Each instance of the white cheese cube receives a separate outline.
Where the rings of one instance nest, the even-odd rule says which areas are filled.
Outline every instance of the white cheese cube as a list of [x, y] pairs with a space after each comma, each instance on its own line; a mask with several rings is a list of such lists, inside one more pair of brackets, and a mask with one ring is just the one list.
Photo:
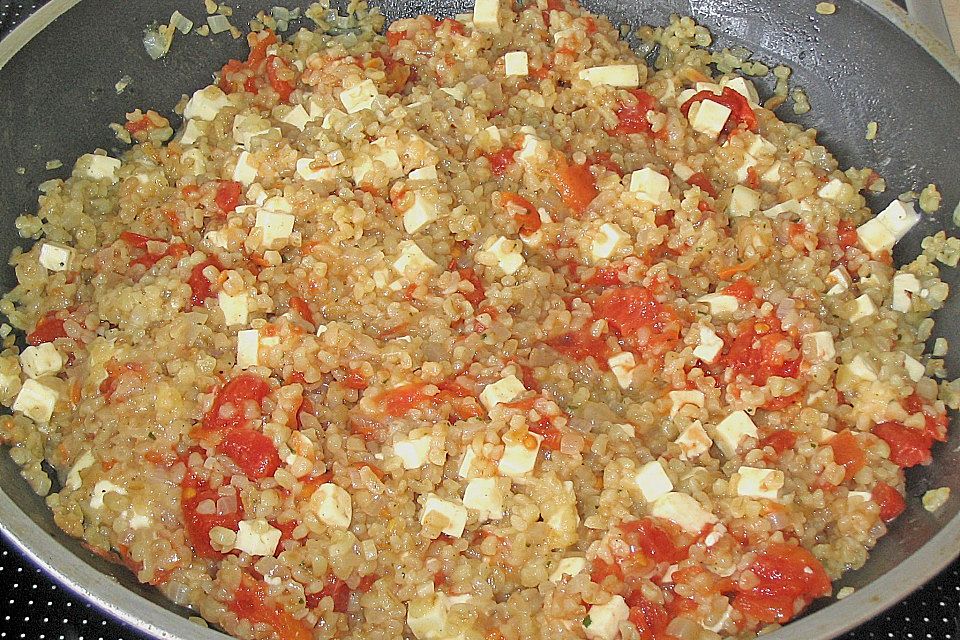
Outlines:
[[528, 54], [524, 51], [512, 51], [507, 53], [503, 57], [506, 76], [527, 76], [528, 72]]
[[408, 176], [410, 180], [423, 181], [434, 181], [438, 179], [438, 175], [436, 165], [431, 165], [412, 170]]
[[610, 65], [595, 67], [584, 69], [579, 72], [579, 78], [588, 82], [594, 86], [606, 85], [617, 87], [633, 88], [639, 86], [639, 70], [637, 65], [629, 64], [620, 64], [618, 65]]
[[572, 577], [577, 575], [583, 571], [587, 565], [586, 558], [577, 556], [562, 559], [557, 563], [556, 568], [549, 576], [550, 582], [559, 583], [566, 576]]
[[252, 183], [245, 193], [247, 200], [255, 203], [256, 205], [261, 206], [265, 203], [267, 196], [266, 192], [260, 183]]
[[539, 434], [529, 433], [520, 435], [509, 433], [504, 436], [504, 450], [498, 464], [498, 470], [501, 475], [514, 477], [525, 475], [534, 469], [541, 443], [543, 439]]
[[818, 191], [818, 196], [826, 200], [834, 201], [840, 198], [843, 194], [845, 190], [845, 184], [841, 179], [834, 178], [822, 186]]
[[833, 361], [836, 357], [836, 352], [834, 342], [832, 335], [829, 331], [820, 331], [807, 334], [803, 336], [803, 343], [807, 350], [812, 353], [812, 362], [824, 362]]
[[785, 213], [798, 215], [802, 212], [800, 202], [795, 199], [791, 199], [762, 211], [763, 215], [770, 218], [776, 218]]
[[439, 527], [441, 532], [453, 537], [461, 537], [465, 528], [467, 517], [467, 509], [461, 504], [442, 499], [431, 493], [427, 498], [420, 519], [422, 525], [429, 522]]
[[273, 556], [281, 539], [282, 533], [279, 529], [273, 527], [263, 518], [252, 520], [240, 521], [234, 548], [253, 556]]
[[443, 592], [435, 592], [426, 596], [413, 598], [407, 604], [407, 625], [418, 640], [446, 640], [445, 630], [448, 622], [450, 602], [448, 597]]
[[375, 100], [379, 95], [377, 88], [372, 80], [368, 79], [350, 88], [345, 90], [340, 93], [340, 100], [349, 115], [370, 108]]
[[677, 438], [674, 442], [680, 446], [681, 450], [680, 458], [686, 460], [692, 460], [707, 452], [714, 443], [698, 419], [689, 425]]
[[770, 156], [775, 155], [778, 147], [759, 134], [743, 134], [746, 135], [752, 135], [751, 140], [747, 148], [747, 152], [752, 155], [757, 157]]
[[727, 210], [728, 215], [733, 216], [749, 216], [760, 209], [760, 193], [743, 185], [735, 185], [732, 190], [729, 204]]
[[186, 151], [181, 155], [180, 162], [190, 167], [189, 168], [190, 175], [201, 176], [206, 172], [206, 160], [201, 150], [194, 148]]
[[686, 494], [678, 492], [671, 492], [655, 500], [650, 509], [651, 515], [669, 520], [673, 522], [689, 533], [698, 534], [709, 524], [715, 524], [719, 520], [710, 512], [705, 510], [696, 499]]
[[333, 483], [324, 483], [317, 488], [311, 497], [310, 504], [318, 519], [329, 527], [345, 530], [349, 528], [352, 518], [352, 500], [350, 494], [344, 489]]
[[874, 364], [862, 355], [857, 354], [847, 366], [848, 371], [853, 375], [862, 379], [873, 381], [878, 380], [878, 373]]
[[277, 195], [265, 200], [262, 205], [263, 208], [270, 211], [277, 212], [292, 213], [293, 209], [292, 204], [284, 196]]
[[496, 382], [487, 385], [480, 394], [479, 399], [489, 413], [496, 406], [500, 404], [512, 402], [526, 390], [522, 382], [514, 375], [510, 375]]
[[905, 203], [899, 200], [894, 200], [882, 211], [876, 216], [893, 235], [898, 242], [901, 239], [920, 221], [921, 217], [917, 212], [913, 203]]
[[245, 292], [235, 296], [228, 295], [222, 291], [218, 293], [218, 305], [224, 316], [224, 320], [227, 326], [242, 325], [247, 323], [248, 315], [248, 297]]
[[837, 267], [829, 273], [825, 281], [830, 287], [827, 292], [827, 295], [836, 295], [848, 290], [851, 284], [851, 280], [844, 267]]
[[693, 129], [708, 136], [713, 139], [717, 138], [723, 129], [732, 112], [728, 107], [708, 99], [701, 102], [695, 112], [690, 119], [690, 124]]
[[306, 181], [313, 181], [334, 180], [339, 174], [339, 170], [334, 167], [326, 166], [326, 163], [312, 158], [299, 158], [296, 163], [296, 172], [299, 177]]
[[121, 160], [104, 155], [94, 154], [85, 154], [77, 160], [77, 167], [81, 168], [80, 176], [93, 180], [98, 180], [109, 179], [113, 184], [118, 181], [116, 174], [121, 165]]
[[186, 145], [192, 145], [202, 136], [206, 134], [206, 130], [198, 124], [196, 120], [186, 120], [180, 140], [181, 144]]
[[185, 106], [183, 115], [185, 119], [197, 119], [205, 121], [210, 121], [215, 119], [220, 110], [231, 104], [229, 98], [217, 85], [210, 85], [193, 93]]
[[632, 172], [630, 184], [630, 191], [637, 193], [641, 199], [657, 204], [661, 204], [665, 202], [669, 195], [670, 181], [666, 176], [648, 167]]
[[729, 87], [746, 98], [751, 104], [759, 104], [759, 95], [753, 82], [743, 77], [738, 76], [722, 82], [722, 86]]
[[[680, 92], [677, 97], [677, 105], [679, 106], [684, 104], [687, 102], [695, 95], [700, 92], [694, 88], [688, 88]], [[691, 108], [698, 107], [699, 105], [694, 104]]]
[[695, 88], [697, 92], [708, 91], [717, 95], [722, 95], [722, 86], [718, 84], [710, 82], [696, 82]]
[[27, 346], [20, 355], [20, 361], [23, 372], [30, 378], [37, 378], [58, 373], [62, 368], [65, 362], [64, 358], [53, 344], [48, 342], [35, 346]]
[[441, 87], [440, 90], [450, 96], [456, 101], [461, 102], [466, 98], [467, 92], [467, 87], [465, 83], [462, 82], [452, 87]]
[[347, 126], [349, 118], [346, 113], [335, 108], [325, 114], [321, 123], [321, 128], [326, 130], [335, 129], [339, 130]]
[[287, 243], [294, 229], [295, 218], [292, 214], [264, 209], [258, 209], [256, 217], [255, 227], [260, 229], [262, 233], [261, 245], [268, 248], [279, 248]]
[[233, 180], [239, 182], [245, 186], [250, 186], [256, 180], [258, 172], [257, 166], [254, 165], [249, 152], [243, 151], [238, 158], [233, 174]]
[[699, 325], [699, 342], [697, 347], [693, 350], [693, 354], [698, 358], [707, 363], [713, 363], [724, 347], [724, 342], [711, 328], [705, 325]]
[[240, 368], [245, 369], [259, 364], [259, 331], [255, 329], [240, 330], [237, 335], [237, 353], [236, 360], [237, 364]]
[[735, 457], [739, 447], [744, 440], [750, 438], [756, 439], [758, 435], [757, 428], [747, 413], [739, 409], [729, 415], [715, 427], [717, 443], [724, 455], [728, 458]]
[[653, 461], [642, 466], [636, 475], [635, 481], [646, 502], [651, 503], [673, 490], [673, 484], [659, 461]]
[[27, 379], [23, 384], [11, 408], [22, 413], [36, 423], [48, 423], [53, 413], [58, 397], [57, 392], [49, 387], [33, 379]]
[[127, 491], [122, 487], [115, 484], [107, 480], [101, 480], [95, 484], [92, 490], [90, 502], [90, 506], [94, 509], [102, 509], [104, 502], [104, 498], [107, 493], [116, 493], [120, 495], [127, 495]]
[[739, 301], [735, 296], [724, 294], [715, 293], [705, 295], [698, 298], [698, 302], [707, 303], [711, 314], [716, 315], [723, 315], [735, 312], [739, 307]]
[[705, 396], [700, 390], [673, 390], [668, 393], [672, 404], [670, 415], [672, 417], [676, 416], [683, 407], [687, 405], [692, 405], [701, 408], [705, 405]]
[[687, 165], [681, 162], [678, 162], [674, 165], [673, 170], [674, 174], [679, 178], [684, 181], [688, 181], [696, 172], [691, 168]]
[[502, 143], [502, 137], [500, 131], [498, 127], [494, 125], [491, 125], [484, 129], [484, 130], [492, 144], [499, 145]]
[[855, 322], [868, 317], [876, 313], [877, 309], [875, 305], [867, 294], [863, 294], [854, 300], [854, 310], [849, 319], [851, 323]]
[[892, 295], [891, 308], [896, 311], [904, 313], [908, 313], [912, 306], [912, 298], [911, 294], [919, 292], [921, 288], [920, 282], [915, 275], [908, 273], [899, 273], [892, 279]]
[[232, 129], [232, 134], [235, 142], [239, 145], [249, 150], [251, 141], [256, 137], [267, 134], [271, 129], [269, 121], [257, 114], [239, 114], [234, 117]]
[[867, 251], [874, 254], [892, 249], [897, 240], [896, 236], [887, 228], [879, 218], [873, 218], [857, 228], [857, 235], [860, 242]]
[[915, 382], [919, 382], [925, 374], [925, 368], [924, 364], [907, 354], [904, 354], [904, 366], [910, 379]]
[[468, 478], [471, 474], [477, 457], [472, 448], [468, 446], [461, 461], [461, 463], [458, 469], [458, 475], [462, 478]]
[[849, 491], [847, 496], [848, 500], [855, 500], [859, 499], [865, 503], [872, 501], [872, 495], [870, 492], [858, 491]]
[[51, 271], [69, 271], [75, 255], [75, 251], [70, 247], [61, 244], [50, 242], [44, 242], [40, 249], [38, 260], [41, 266]]
[[616, 252], [627, 245], [630, 240], [630, 236], [621, 229], [617, 224], [609, 223], [604, 223], [600, 227], [593, 241], [591, 248], [592, 260], [597, 261], [610, 258]]
[[750, 169], [756, 167], [759, 162], [756, 157], [749, 153], [744, 153], [744, 159], [737, 169], [736, 176], [738, 182], [746, 182], [750, 176]]
[[475, 28], [481, 32], [492, 33], [497, 33], [500, 31], [499, 14], [499, 0], [476, 0], [473, 12], [473, 23]]
[[530, 164], [538, 160], [539, 156], [546, 153], [547, 145], [532, 134], [527, 133], [523, 135], [523, 140], [520, 149], [515, 156], [517, 160]]
[[437, 264], [423, 253], [419, 246], [413, 241], [406, 240], [399, 243], [400, 251], [400, 255], [393, 264], [394, 270], [403, 277], [409, 272], [415, 274], [430, 271], [437, 267]]
[[[587, 617], [584, 622], [584, 630], [588, 640], [614, 640], [619, 634], [620, 626], [629, 619], [630, 610], [623, 597], [619, 595], [615, 595], [606, 603], [599, 605], [594, 605], [589, 608]], [[589, 619], [589, 624], [585, 623]]]
[[779, 183], [780, 179], [780, 174], [782, 165], [781, 161], [776, 160], [760, 177], [762, 183], [769, 185], [775, 185]]
[[630, 352], [622, 352], [609, 358], [607, 363], [622, 389], [627, 389], [632, 385], [633, 375], [636, 366], [636, 362], [634, 354]]
[[739, 478], [736, 482], [737, 495], [744, 497], [777, 500], [781, 489], [784, 485], [784, 473], [779, 470], [775, 470], [745, 466], [741, 466], [738, 471]]
[[298, 104], [281, 119], [282, 122], [289, 124], [297, 128], [298, 130], [303, 131], [306, 125], [311, 119], [311, 117], [303, 106]]
[[80, 474], [82, 471], [92, 466], [97, 460], [89, 450], [85, 450], [77, 459], [68, 472], [66, 480], [64, 485], [66, 489], [74, 491], [80, 488], [82, 484], [82, 478]]
[[464, 492], [463, 503], [466, 508], [478, 512], [479, 521], [496, 520], [502, 518], [504, 514], [503, 503], [504, 496], [496, 478], [474, 478], [469, 481]]
[[522, 267], [525, 262], [520, 249], [520, 245], [514, 241], [499, 235], [487, 249], [491, 253], [496, 257], [499, 268], [507, 275], [512, 275]]
[[409, 470], [420, 468], [426, 463], [430, 450], [433, 436], [425, 435], [420, 437], [399, 441], [394, 444], [394, 453], [401, 459], [404, 469]]
[[403, 223], [405, 231], [409, 234], [413, 234], [422, 228], [439, 219], [439, 210], [436, 202], [431, 198], [418, 191], [414, 193], [414, 199], [413, 203], [403, 214]]

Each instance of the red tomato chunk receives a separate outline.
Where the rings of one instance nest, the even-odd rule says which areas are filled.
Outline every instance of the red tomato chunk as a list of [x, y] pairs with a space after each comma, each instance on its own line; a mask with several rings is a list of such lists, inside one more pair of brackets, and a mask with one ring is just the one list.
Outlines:
[[831, 594], [830, 580], [819, 561], [805, 548], [782, 543], [771, 543], [748, 568], [760, 582], [750, 589], [740, 591], [733, 599], [733, 606], [743, 613], [768, 623], [786, 623], [798, 612], [798, 600], [805, 608], [813, 599]]
[[899, 466], [903, 468], [929, 464], [932, 460], [931, 449], [934, 440], [927, 432], [909, 428], [898, 422], [882, 422], [873, 427], [872, 433], [886, 442], [890, 448], [890, 460]]
[[242, 503], [238, 497], [236, 510], [231, 513], [219, 514], [215, 511], [211, 513], [198, 513], [199, 504], [209, 500], [216, 504], [220, 497], [219, 491], [209, 487], [206, 481], [195, 476], [193, 472], [188, 472], [181, 485], [181, 503], [186, 531], [195, 553], [200, 557], [214, 559], [220, 558], [222, 554], [213, 548], [210, 541], [210, 531], [216, 527], [222, 527], [236, 531], [244, 515]]
[[[254, 402], [259, 406], [270, 392], [270, 387], [267, 381], [257, 375], [249, 373], [244, 373], [230, 381], [223, 387], [219, 391], [210, 410], [203, 419], [203, 427], [208, 430], [219, 431], [238, 428], [244, 425], [247, 421], [245, 417], [245, 406], [247, 402]], [[221, 409], [228, 404], [232, 406], [232, 412], [227, 416], [222, 415]]]
[[248, 478], [259, 479], [273, 476], [281, 463], [278, 453], [271, 439], [260, 432], [247, 428], [241, 428], [229, 432], [217, 446], [217, 452], [226, 455], [231, 458]]

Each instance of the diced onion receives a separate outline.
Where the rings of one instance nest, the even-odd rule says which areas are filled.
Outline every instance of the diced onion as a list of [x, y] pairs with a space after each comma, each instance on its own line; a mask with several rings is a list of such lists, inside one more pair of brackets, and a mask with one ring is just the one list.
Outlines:
[[207, 22], [210, 28], [211, 34], [217, 34], [231, 30], [231, 25], [227, 17], [219, 14], [207, 17]]

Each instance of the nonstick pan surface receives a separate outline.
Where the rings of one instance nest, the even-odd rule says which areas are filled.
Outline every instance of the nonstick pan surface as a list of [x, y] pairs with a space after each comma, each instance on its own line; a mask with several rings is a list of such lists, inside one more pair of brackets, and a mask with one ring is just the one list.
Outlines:
[[[935, 181], [940, 187], [946, 203], [940, 215], [930, 216], [897, 248], [896, 258], [902, 262], [917, 255], [921, 238], [943, 228], [954, 232], [950, 214], [960, 195], [960, 63], [915, 29], [904, 24], [902, 12], [885, 0], [841, 3], [835, 16], [815, 15], [812, 2], [789, 0], [641, 0], [634, 2], [595, 0], [583, 3], [591, 10], [608, 14], [615, 22], [663, 24], [673, 11], [693, 15], [718, 35], [718, 46], [746, 45], [762, 60], [789, 63], [815, 109], [798, 121], [822, 131], [821, 141], [832, 149], [843, 165], [873, 166], [887, 179], [890, 189], [871, 205], [881, 206], [897, 194]], [[242, 55], [243, 43], [225, 37], [206, 39], [184, 38], [158, 63], [147, 58], [139, 39], [146, 24], [164, 20], [183, 5], [167, 0], [146, 3], [127, 0], [54, 0], [0, 44], [0, 146], [0, 220], [11, 231], [16, 215], [35, 209], [37, 184], [52, 177], [65, 177], [67, 170], [45, 171], [45, 162], [56, 157], [69, 167], [78, 155], [97, 146], [112, 150], [116, 143], [106, 125], [136, 107], [170, 108], [182, 94], [209, 83], [212, 71], [228, 58]], [[960, 552], [960, 480], [954, 471], [960, 462], [960, 434], [955, 427], [951, 440], [935, 450], [935, 465], [909, 473], [910, 508], [873, 553], [868, 565], [841, 582], [858, 589], [852, 596], [802, 618], [769, 638], [804, 640], [833, 637], [884, 610], [932, 577]], [[0, 458], [0, 525], [9, 540], [63, 584], [110, 614], [157, 638], [205, 640], [224, 636], [192, 624], [153, 591], [138, 584], [128, 572], [97, 559], [56, 528], [42, 500], [31, 493], [8, 457]], [[447, 15], [467, 10], [466, 1], [406, 2], [391, 0], [382, 5], [389, 18], [424, 13]], [[937, 514], [928, 514], [919, 507], [919, 498], [928, 488], [950, 486], [954, 496]], [[957, 298], [939, 314], [937, 335], [952, 337], [960, 333]], [[251, 15], [256, 9], [290, 2], [243, 2], [238, 16]], [[871, 143], [863, 139], [867, 121], [880, 122], [881, 138]], [[20, 240], [11, 232], [0, 235], [0, 253], [7, 254]], [[127, 90], [118, 96], [113, 85], [124, 75], [133, 79]], [[960, 373], [956, 353], [947, 358], [952, 377]], [[12, 287], [13, 273], [7, 268], [0, 279], [1, 287]], [[950, 269], [943, 276], [955, 289], [959, 277]], [[787, 106], [779, 115], [797, 121]], [[43, 28], [16, 56], [12, 53]]]

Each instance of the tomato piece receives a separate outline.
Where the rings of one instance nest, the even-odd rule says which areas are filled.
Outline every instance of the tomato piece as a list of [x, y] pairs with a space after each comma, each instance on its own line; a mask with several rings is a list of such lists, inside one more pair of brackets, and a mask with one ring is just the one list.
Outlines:
[[872, 499], [880, 506], [880, 517], [884, 523], [890, 523], [900, 515], [906, 508], [906, 503], [902, 494], [895, 488], [881, 481], [877, 483], [872, 492]]
[[948, 418], [945, 413], [938, 412], [926, 404], [924, 400], [918, 393], [915, 392], [900, 402], [904, 410], [911, 414], [923, 413], [925, 420], [926, 428], [926, 432], [934, 441], [944, 442], [947, 438]]
[[[333, 599], [334, 611], [341, 613], [346, 613], [348, 609], [351, 590], [345, 581], [339, 579], [332, 573], [327, 575], [325, 587], [317, 592], [305, 595], [307, 606], [312, 609], [318, 607], [322, 599], [328, 596]], [[367, 592], [378, 578], [375, 574], [371, 574], [362, 577], [355, 591], [361, 593]]]
[[781, 454], [795, 446], [797, 438], [796, 434], [788, 430], [779, 430], [772, 433], [768, 436], [760, 441], [759, 448], [771, 447], [775, 450], [777, 454]]
[[119, 239], [133, 248], [140, 249], [146, 251], [149, 242], [156, 242], [160, 243], [165, 242], [163, 239], [151, 237], [127, 231], [125, 231], [120, 234]]
[[724, 359], [728, 367], [735, 375], [744, 374], [756, 385], [764, 385], [771, 376], [794, 378], [798, 376], [801, 357], [788, 361], [780, 347], [785, 340], [796, 346], [795, 340], [788, 334], [782, 331], [779, 321], [774, 317], [762, 319], [749, 319], [739, 325], [739, 335], [731, 342], [729, 350]]
[[550, 417], [543, 417], [535, 423], [528, 423], [528, 432], [537, 434], [543, 438], [540, 444], [542, 449], [553, 451], [559, 451], [562, 439], [562, 433], [560, 429], [553, 425]]
[[618, 121], [617, 126], [607, 132], [611, 135], [622, 135], [637, 134], [652, 135], [653, 131], [649, 122], [646, 117], [647, 112], [656, 110], [657, 102], [656, 98], [642, 89], [628, 90], [636, 99], [636, 104], [630, 105], [620, 104], [616, 110]]
[[795, 615], [795, 602], [801, 600], [804, 606], [814, 599], [831, 594], [831, 582], [820, 562], [806, 548], [782, 543], [772, 543], [767, 546], [748, 568], [759, 580], [758, 584], [747, 590], [741, 590], [733, 599], [733, 606], [741, 612], [768, 623], [785, 623]]
[[713, 102], [726, 106], [731, 110], [731, 114], [723, 128], [723, 133], [729, 133], [742, 124], [749, 130], [755, 133], [759, 132], [759, 125], [755, 114], [749, 104], [748, 100], [738, 92], [728, 87], [724, 87], [721, 95], [717, 95], [708, 90], [698, 92], [686, 101], [680, 108], [683, 115], [688, 118], [689, 111], [693, 103], [708, 99]]
[[426, 383], [410, 383], [386, 391], [380, 394], [377, 399], [383, 406], [386, 413], [391, 416], [396, 417], [401, 416], [426, 401], [430, 398], [423, 391]]
[[659, 521], [650, 517], [646, 517], [620, 524], [619, 528], [623, 533], [623, 538], [629, 545], [632, 554], [642, 554], [646, 559], [655, 563], [663, 562], [670, 564], [678, 562], [686, 557], [686, 551], [675, 543], [674, 535], [670, 530], [670, 525], [665, 521]]
[[582, 215], [598, 194], [594, 178], [586, 165], [570, 164], [565, 157], [558, 153], [552, 157], [553, 162], [547, 164], [546, 170], [553, 185], [559, 192], [564, 203], [576, 216]]
[[255, 479], [260, 479], [273, 476], [281, 463], [278, 452], [271, 439], [262, 433], [248, 428], [241, 428], [230, 431], [222, 441], [216, 447], [217, 452], [226, 455], [232, 459], [248, 478]]
[[622, 581], [624, 577], [619, 565], [615, 562], [607, 563], [598, 557], [593, 562], [591, 568], [591, 581], [597, 584], [602, 584], [608, 577], [613, 576], [618, 580]]
[[303, 298], [296, 296], [292, 296], [289, 302], [290, 309], [294, 310], [299, 316], [311, 325], [315, 325], [314, 315], [307, 302]]
[[880, 423], [873, 427], [872, 433], [886, 442], [890, 449], [890, 460], [902, 468], [909, 468], [919, 464], [924, 465], [929, 464], [932, 460], [931, 449], [934, 439], [924, 431], [910, 428], [898, 422], [889, 421]]
[[583, 284], [588, 286], [609, 287], [617, 286], [623, 284], [619, 276], [625, 273], [628, 269], [627, 265], [620, 265], [618, 266], [603, 266], [595, 268], [594, 273], [591, 277], [584, 281]]
[[216, 559], [223, 555], [212, 547], [209, 534], [214, 527], [223, 527], [236, 531], [244, 515], [242, 503], [238, 498], [236, 511], [228, 514], [201, 513], [197, 511], [199, 505], [205, 501], [210, 500], [216, 503], [220, 497], [219, 492], [211, 488], [206, 481], [198, 477], [191, 471], [186, 474], [181, 484], [181, 507], [183, 512], [185, 528], [195, 554], [203, 558]]
[[408, 32], [404, 30], [389, 30], [385, 35], [386, 40], [389, 47], [393, 48], [397, 46], [399, 42], [405, 39], [409, 36]]
[[[203, 427], [208, 430], [219, 431], [238, 428], [244, 425], [247, 420], [244, 416], [244, 405], [249, 402], [255, 402], [259, 407], [270, 392], [270, 384], [260, 376], [252, 373], [243, 373], [230, 381], [219, 390], [209, 412], [203, 417]], [[222, 408], [228, 404], [233, 406], [232, 416], [226, 417], [221, 415]]]
[[596, 152], [588, 156], [587, 163], [592, 166], [601, 166], [618, 175], [623, 176], [624, 174], [624, 170], [619, 164], [612, 160], [612, 154], [608, 152]]
[[222, 271], [222, 264], [215, 258], [211, 258], [193, 267], [188, 282], [191, 289], [191, 297], [190, 302], [191, 306], [199, 306], [203, 305], [204, 301], [212, 295], [212, 282], [205, 276], [203, 272], [206, 267], [213, 266]]
[[603, 336], [596, 337], [591, 334], [588, 326], [578, 331], [566, 333], [547, 340], [546, 344], [562, 354], [577, 361], [582, 361], [591, 356], [595, 358], [602, 368], [607, 368], [607, 360], [610, 355], [610, 349]]
[[220, 180], [218, 186], [214, 199], [223, 214], [228, 214], [234, 212], [240, 201], [243, 187], [241, 183], [234, 181]]
[[228, 607], [237, 617], [255, 623], [262, 623], [270, 626], [281, 640], [312, 640], [313, 634], [311, 627], [288, 612], [279, 604], [270, 604], [264, 586], [249, 576], [245, 574]]
[[351, 369], [349, 370], [347, 375], [342, 382], [347, 388], [358, 390], [366, 389], [369, 385], [369, 383], [360, 371]]
[[486, 155], [491, 166], [491, 169], [495, 176], [502, 177], [506, 172], [510, 165], [515, 162], [516, 149], [509, 148], [505, 148], [496, 152]]
[[527, 236], [531, 235], [541, 228], [542, 222], [538, 210], [527, 200], [518, 194], [514, 193], [506, 192], [500, 194], [500, 204], [508, 209], [512, 208], [518, 210], [513, 216], [519, 225], [519, 234]]
[[755, 288], [748, 278], [741, 278], [724, 289], [722, 293], [736, 297], [740, 301], [745, 303], [752, 301], [755, 297]]
[[289, 74], [290, 70], [286, 62], [281, 58], [276, 55], [267, 57], [267, 75], [271, 86], [278, 95], [280, 102], [289, 102], [289, 98], [294, 89], [294, 85], [290, 80], [284, 79], [281, 76]]
[[480, 304], [485, 298], [485, 290], [481, 281], [473, 268], [467, 267], [468, 268], [456, 269], [462, 279], [468, 281], [474, 286], [474, 291], [462, 294], [471, 304], [475, 309], [479, 309]]
[[716, 198], [718, 193], [712, 182], [706, 174], [702, 172], [696, 172], [687, 179], [688, 184], [699, 187], [702, 191], [711, 197]]
[[849, 482], [866, 463], [866, 455], [861, 445], [850, 430], [844, 430], [829, 440], [828, 444], [833, 450], [834, 461], [845, 468], [844, 481]]
[[27, 336], [26, 340], [29, 345], [34, 346], [53, 341], [58, 338], [67, 337], [64, 327], [64, 319], [55, 317], [56, 311], [51, 311], [39, 319], [32, 332]]
[[130, 133], [135, 134], [139, 132], [147, 130], [153, 127], [153, 123], [148, 116], [144, 116], [139, 119], [134, 121], [129, 121], [124, 124], [124, 128]]
[[607, 290], [593, 303], [593, 311], [596, 318], [606, 319], [609, 326], [626, 338], [635, 336], [642, 331], [646, 333], [645, 342], [665, 342], [677, 339], [680, 332], [679, 318], [674, 309], [656, 299], [652, 291], [644, 287], [635, 286]]
[[837, 225], [837, 239], [839, 247], [844, 251], [851, 247], [857, 246], [859, 240], [857, 235], [856, 226], [848, 219], [844, 218], [839, 221]]
[[632, 593], [626, 598], [626, 602], [630, 609], [629, 619], [636, 627], [640, 640], [658, 640], [666, 638], [665, 633], [672, 617], [665, 607], [650, 601], [643, 597], [642, 592], [637, 591]]

